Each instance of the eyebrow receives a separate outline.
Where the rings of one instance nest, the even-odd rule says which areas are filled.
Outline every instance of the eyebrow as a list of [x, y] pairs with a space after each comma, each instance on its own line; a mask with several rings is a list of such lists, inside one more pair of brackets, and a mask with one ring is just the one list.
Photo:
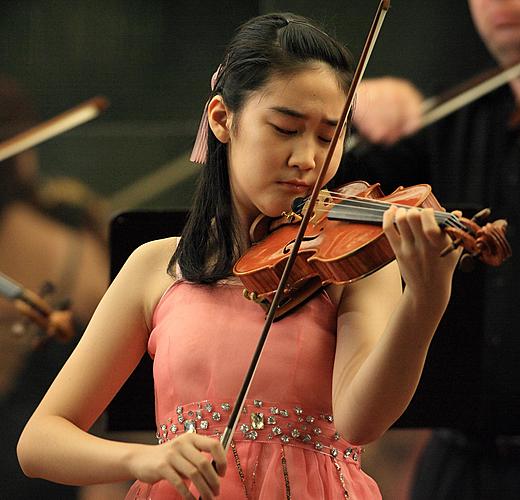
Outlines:
[[[275, 106], [268, 109], [270, 109], [285, 115], [301, 119], [305, 119], [309, 118], [305, 114], [289, 108], [281, 106]], [[332, 127], [336, 127], [338, 123], [338, 120], [324, 119], [320, 121], [327, 125]]]

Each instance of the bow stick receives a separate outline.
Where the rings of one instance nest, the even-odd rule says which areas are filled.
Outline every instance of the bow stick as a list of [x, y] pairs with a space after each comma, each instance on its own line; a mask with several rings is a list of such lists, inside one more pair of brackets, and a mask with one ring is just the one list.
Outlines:
[[57, 116], [33, 127], [7, 140], [0, 143], [0, 161], [4, 160], [41, 143], [55, 136], [65, 132], [86, 122], [95, 118], [108, 107], [109, 103], [106, 98], [98, 96], [84, 102], [69, 110], [64, 112]]
[[390, 5], [390, 0], [381, 0], [374, 18], [348, 92], [345, 105], [337, 125], [324, 162], [320, 170], [310, 198], [308, 208], [302, 220], [289, 257], [287, 261], [274, 297], [267, 314], [265, 322], [251, 362], [234, 405], [226, 428], [220, 438], [225, 451], [227, 451], [249, 390], [266, 340], [271, 326], [274, 320], [277, 308], [283, 296], [285, 287], [294, 263], [307, 226], [309, 222], [324, 179], [340, 136], [349, 115], [357, 88], [363, 75], [383, 22]]
[[[520, 62], [505, 68], [497, 68], [490, 71], [487, 71], [472, 78], [458, 86], [436, 97], [432, 97], [424, 100], [422, 104], [422, 113], [420, 125], [418, 131], [432, 124], [454, 112], [469, 104], [520, 76]], [[362, 138], [358, 135], [354, 134], [347, 139], [347, 149], [351, 150], [355, 148], [362, 142]]]

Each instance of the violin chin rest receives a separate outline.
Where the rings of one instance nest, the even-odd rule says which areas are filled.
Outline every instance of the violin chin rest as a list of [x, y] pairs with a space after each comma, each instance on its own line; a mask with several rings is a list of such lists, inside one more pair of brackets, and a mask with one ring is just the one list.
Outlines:
[[[275, 313], [274, 320], [278, 320], [282, 318], [304, 304], [323, 288], [322, 282], [319, 276], [316, 275], [308, 279], [300, 286], [296, 288], [290, 288], [286, 289], [285, 295], [282, 299]], [[263, 300], [261, 304], [267, 312], [274, 297], [274, 292], [264, 295]]]

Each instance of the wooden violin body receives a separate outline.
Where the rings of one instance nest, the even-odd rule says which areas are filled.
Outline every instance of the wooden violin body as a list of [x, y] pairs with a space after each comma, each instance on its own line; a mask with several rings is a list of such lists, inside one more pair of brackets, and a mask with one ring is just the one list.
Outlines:
[[[378, 184], [370, 185], [363, 181], [357, 181], [340, 188], [340, 198], [325, 194], [320, 197], [306, 231], [284, 292], [286, 298], [280, 306], [281, 316], [328, 284], [346, 284], [365, 277], [391, 262], [395, 257], [381, 226], [382, 215], [391, 203], [406, 207], [434, 208], [439, 224], [454, 240], [453, 248], [462, 243], [470, 254], [492, 265], [498, 265], [512, 253], [505, 238], [506, 221], [497, 221], [482, 228], [474, 221], [457, 217], [444, 211], [432, 192], [431, 187], [425, 184], [396, 189], [392, 194], [384, 196]], [[271, 225], [274, 230], [262, 241], [254, 244], [246, 254], [235, 263], [234, 274], [239, 277], [246, 288], [245, 295], [252, 300], [268, 304], [276, 289], [294, 240], [298, 225], [298, 214], [290, 213]], [[252, 239], [256, 239], [263, 221], [259, 221], [252, 230]]]

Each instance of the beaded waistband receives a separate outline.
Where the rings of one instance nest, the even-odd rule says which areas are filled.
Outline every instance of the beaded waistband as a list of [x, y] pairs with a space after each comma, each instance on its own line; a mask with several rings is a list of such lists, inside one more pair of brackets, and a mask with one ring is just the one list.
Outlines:
[[[335, 429], [332, 415], [305, 409], [297, 405], [265, 402], [257, 399], [245, 403], [233, 440], [237, 442], [248, 440], [269, 443], [280, 443], [286, 445], [306, 448], [345, 461], [352, 461], [359, 467], [362, 448], [350, 445]], [[160, 444], [186, 432], [194, 432], [206, 435], [220, 436], [227, 425], [232, 408], [231, 403], [224, 401], [210, 401], [206, 400], [177, 406], [174, 415], [159, 425], [156, 436]]]

